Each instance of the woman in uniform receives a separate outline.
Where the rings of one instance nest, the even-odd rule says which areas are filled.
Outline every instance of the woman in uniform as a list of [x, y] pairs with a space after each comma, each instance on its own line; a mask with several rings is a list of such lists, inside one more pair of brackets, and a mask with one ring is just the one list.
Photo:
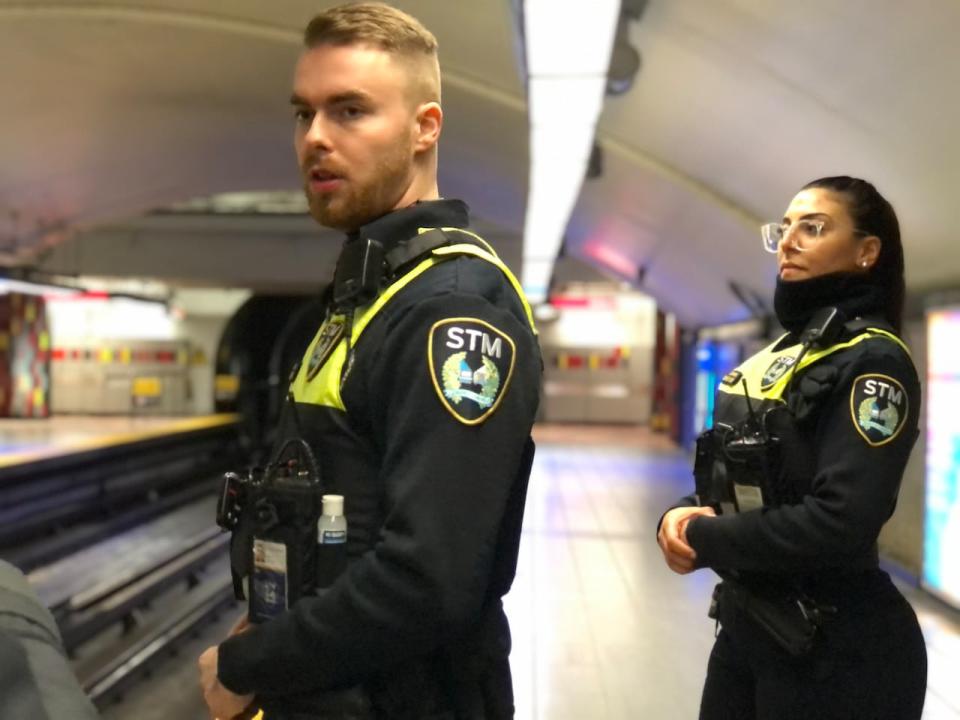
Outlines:
[[894, 510], [902, 475], [918, 433], [920, 394], [918, 375], [900, 335], [904, 292], [904, 262], [898, 221], [892, 206], [865, 180], [834, 176], [809, 183], [793, 198], [781, 222], [762, 227], [765, 248], [779, 260], [774, 309], [787, 334], [727, 375], [718, 388], [713, 427], [697, 441], [697, 494], [683, 499], [663, 516], [657, 538], [669, 567], [680, 575], [708, 566], [724, 579], [715, 592], [711, 613], [721, 627], [708, 663], [700, 719], [913, 720], [921, 717], [926, 683], [926, 651], [915, 613], [878, 565], [877, 537]]

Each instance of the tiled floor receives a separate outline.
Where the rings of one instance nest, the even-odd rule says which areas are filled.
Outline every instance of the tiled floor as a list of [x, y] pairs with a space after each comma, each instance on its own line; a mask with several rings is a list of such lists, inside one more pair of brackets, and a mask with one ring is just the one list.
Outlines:
[[917, 612], [926, 639], [928, 658], [928, 688], [924, 716], [924, 720], [955, 720], [960, 717], [960, 639], [960, 616], [952, 611], [947, 611], [927, 595], [918, 590], [904, 589], [905, 593]]
[[[713, 623], [704, 615], [715, 579], [707, 570], [681, 577], [665, 569], [653, 532], [662, 509], [687, 490], [690, 480], [688, 458], [661, 439], [639, 429], [537, 428], [538, 453], [530, 488], [518, 576], [506, 602], [514, 633], [513, 669], [519, 720], [683, 720], [696, 717], [704, 671], [713, 636]], [[925, 720], [955, 720], [960, 718], [960, 613], [950, 612], [921, 592], [905, 589], [920, 616], [927, 639], [930, 662], [929, 687]], [[195, 693], [191, 650], [185, 649], [180, 659], [157, 671], [156, 685], [130, 693], [126, 702], [104, 714], [108, 720], [176, 717], [180, 720], [201, 720], [204, 716]], [[195, 645], [201, 648], [207, 643], [199, 638]]]
[[602, 437], [592, 430], [581, 445], [573, 428], [548, 428], [538, 433], [538, 455], [530, 486], [518, 575], [507, 603], [514, 632], [513, 666], [519, 718], [543, 719], [695, 718], [703, 672], [711, 645], [713, 624], [704, 614], [714, 579], [704, 572], [681, 578], [666, 570], [655, 542], [655, 527], [663, 508], [683, 493], [690, 474], [684, 457], [665, 443], [635, 430], [615, 430]]
[[[696, 718], [707, 657], [713, 640], [713, 622], [704, 615], [716, 577], [708, 570], [681, 577], [666, 569], [654, 537], [657, 519], [668, 504], [688, 491], [692, 481], [688, 457], [657, 438], [637, 429], [588, 429], [549, 427], [538, 429], [538, 455], [530, 487], [518, 575], [507, 604], [514, 632], [513, 665], [519, 718], [534, 720], [612, 720]], [[930, 670], [925, 720], [960, 719], [960, 613], [949, 610], [916, 589], [902, 588], [917, 610], [927, 639]]]

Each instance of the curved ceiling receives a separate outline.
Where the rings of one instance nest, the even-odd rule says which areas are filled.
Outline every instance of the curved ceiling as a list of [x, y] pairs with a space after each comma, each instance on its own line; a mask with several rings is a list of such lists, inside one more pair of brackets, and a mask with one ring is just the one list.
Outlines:
[[[0, 96], [9, 110], [0, 121], [0, 250], [13, 260], [27, 261], [39, 246], [62, 241], [62, 232], [88, 228], [172, 203], [221, 192], [298, 187], [291, 142], [290, 80], [304, 24], [327, 3], [304, 2], [268, 3], [250, 1], [225, 3], [167, 0], [163, 2], [86, 3], [0, 3]], [[492, 222], [521, 226], [525, 191], [526, 107], [513, 58], [513, 41], [508, 8], [470, 7], [424, 1], [404, 4], [438, 32], [445, 68], [444, 184], [449, 194], [475, 198], [476, 209]]]
[[770, 296], [775, 277], [771, 256], [761, 251], [757, 224], [779, 218], [794, 193], [806, 182], [825, 175], [848, 174], [870, 179], [898, 210], [906, 252], [908, 287], [915, 291], [957, 283], [960, 278], [960, 256], [951, 247], [955, 187], [960, 187], [960, 140], [956, 131], [960, 110], [955, 74], [960, 64], [960, 47], [952, 39], [960, 23], [960, 5], [952, 0], [927, 0], [907, 6], [897, 3], [773, 3], [762, 0], [690, 0], [671, 2], [653, 0], [630, 36], [644, 61], [631, 93], [607, 102], [598, 133], [606, 152], [603, 178], [585, 183], [570, 240], [578, 253], [586, 255], [599, 234], [633, 264], [644, 267], [647, 288], [689, 321], [708, 323], [745, 315], [746, 308], [736, 309], [727, 280]]
[[[899, 210], [907, 249], [908, 283], [914, 290], [957, 283], [960, 261], [950, 244], [954, 188], [960, 187], [959, 95], [954, 89], [960, 49], [951, 36], [960, 24], [960, 6], [953, 0], [923, 0], [917, 3], [772, 3], [765, 0], [650, 0], [641, 22], [631, 25], [631, 39], [644, 61], [630, 93], [607, 101], [597, 134], [604, 149], [602, 177], [586, 182], [568, 231], [567, 250], [633, 281], [642, 267], [642, 286], [688, 325], [706, 325], [743, 318], [748, 312], [730, 289], [730, 281], [769, 297], [774, 279], [772, 262], [761, 250], [755, 225], [780, 215], [796, 188], [814, 177], [843, 172], [871, 178]], [[296, 189], [287, 97], [301, 30], [311, 16], [333, 2], [234, 0], [165, 0], [101, 3], [66, 1], [0, 3], [0, 91], [5, 111], [0, 121], [0, 257], [8, 264], [36, 264], [48, 270], [62, 269], [71, 245], [156, 207], [226, 191]], [[506, 243], [516, 242], [522, 229], [527, 180], [527, 108], [514, 50], [513, 10], [508, 0], [468, 2], [415, 0], [395, 3], [421, 18], [438, 35], [445, 72], [441, 188], [446, 195], [465, 197]], [[90, 269], [74, 262], [71, 273]]]

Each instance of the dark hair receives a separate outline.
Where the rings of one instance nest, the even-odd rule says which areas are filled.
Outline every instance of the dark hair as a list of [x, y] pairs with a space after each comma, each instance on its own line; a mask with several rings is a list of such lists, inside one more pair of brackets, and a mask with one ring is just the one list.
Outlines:
[[857, 230], [880, 238], [881, 246], [877, 261], [868, 272], [868, 276], [873, 283], [885, 291], [884, 317], [900, 333], [905, 295], [904, 256], [898, 219], [893, 207], [877, 190], [872, 184], [864, 180], [847, 176], [836, 176], [817, 179], [805, 185], [803, 189], [822, 188], [842, 195], [846, 201], [847, 209]]

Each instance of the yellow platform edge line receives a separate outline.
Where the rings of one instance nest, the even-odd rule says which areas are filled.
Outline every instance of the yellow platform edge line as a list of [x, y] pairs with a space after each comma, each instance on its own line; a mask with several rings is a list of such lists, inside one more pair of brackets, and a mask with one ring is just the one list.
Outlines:
[[149, 430], [119, 433], [79, 440], [54, 448], [0, 456], [0, 468], [26, 464], [50, 458], [66, 456], [103, 448], [128, 444], [170, 435], [175, 435], [234, 424], [241, 418], [238, 414], [230, 413], [218, 414], [172, 421]]

